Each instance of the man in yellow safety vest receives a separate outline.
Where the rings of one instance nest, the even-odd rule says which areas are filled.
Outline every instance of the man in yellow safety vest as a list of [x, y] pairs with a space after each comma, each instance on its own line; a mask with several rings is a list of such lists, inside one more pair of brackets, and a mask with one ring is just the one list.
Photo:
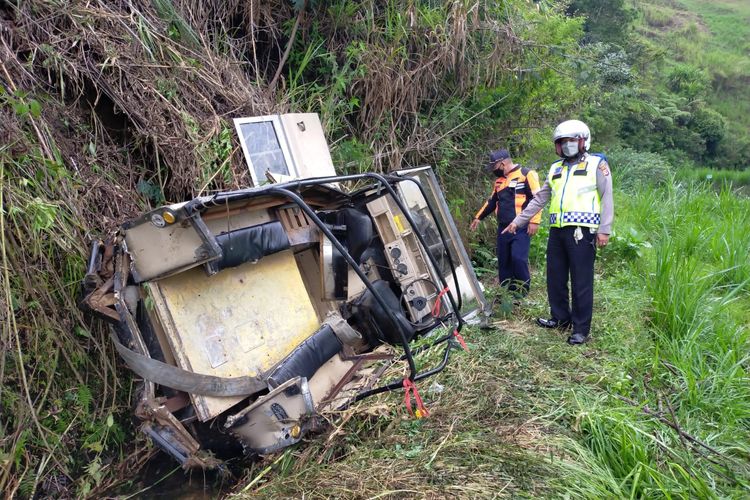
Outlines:
[[[547, 247], [547, 287], [551, 318], [538, 318], [536, 323], [546, 328], [574, 329], [568, 339], [570, 345], [582, 344], [588, 340], [590, 332], [593, 304], [594, 261], [597, 247], [607, 246], [614, 216], [611, 175], [606, 157], [589, 153], [591, 134], [586, 124], [577, 120], [567, 120], [556, 126], [553, 136], [557, 154], [562, 158], [552, 164], [544, 184], [528, 205], [503, 231], [514, 234], [519, 227], [525, 227], [533, 216], [549, 202], [551, 227]], [[568, 280], [572, 289], [572, 297], [569, 297]]]

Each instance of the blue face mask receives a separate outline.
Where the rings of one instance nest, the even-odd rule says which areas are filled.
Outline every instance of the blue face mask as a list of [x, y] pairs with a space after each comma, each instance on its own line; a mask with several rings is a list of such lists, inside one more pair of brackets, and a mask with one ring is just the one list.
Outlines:
[[566, 142], [562, 144], [562, 152], [564, 156], [569, 158], [577, 156], [579, 150], [577, 141], [572, 141], [570, 142]]

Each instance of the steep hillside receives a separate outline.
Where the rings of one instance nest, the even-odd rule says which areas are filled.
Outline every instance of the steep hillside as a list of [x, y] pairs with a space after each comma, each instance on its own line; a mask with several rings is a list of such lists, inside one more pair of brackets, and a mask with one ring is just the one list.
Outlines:
[[745, 131], [749, 130], [748, 108], [750, 101], [748, 82], [750, 75], [748, 56], [748, 26], [750, 22], [750, 6], [745, 2], [729, 0], [702, 2], [691, 0], [682, 0], [678, 2], [647, 2], [643, 7], [644, 31], [650, 31], [652, 37], [666, 46], [675, 60], [692, 64], [705, 71], [711, 78], [710, 102], [737, 127]]
[[748, 35], [750, 31], [750, 7], [746, 2], [727, 0], [704, 2], [689, 0], [669, 1], [655, 0], [640, 3], [638, 9], [640, 16], [636, 28], [637, 32], [663, 49], [663, 62], [651, 69], [651, 77], [657, 86], [699, 99], [703, 98], [725, 121], [724, 145], [717, 151], [719, 158], [715, 164], [719, 167], [745, 169], [750, 154], [750, 64]]

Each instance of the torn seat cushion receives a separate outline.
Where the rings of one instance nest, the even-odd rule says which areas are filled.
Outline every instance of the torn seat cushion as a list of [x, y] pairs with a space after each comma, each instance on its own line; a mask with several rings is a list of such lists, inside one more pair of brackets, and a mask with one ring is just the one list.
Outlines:
[[221, 247], [223, 255], [218, 262], [218, 268], [223, 269], [238, 266], [246, 262], [256, 261], [264, 257], [290, 248], [289, 239], [279, 220], [267, 223], [244, 228], [221, 234], [216, 237], [217, 243]]
[[302, 343], [279, 364], [275, 367], [267, 378], [267, 382], [270, 387], [276, 387], [293, 378], [299, 376], [310, 379], [318, 369], [336, 354], [342, 350], [342, 344], [338, 339], [330, 325], [325, 324], [311, 336]]

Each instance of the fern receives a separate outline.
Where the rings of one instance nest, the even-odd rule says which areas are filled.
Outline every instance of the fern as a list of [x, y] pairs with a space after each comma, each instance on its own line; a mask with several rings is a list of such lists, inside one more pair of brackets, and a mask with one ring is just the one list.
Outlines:
[[18, 489], [18, 496], [22, 498], [32, 498], [34, 494], [37, 480], [34, 474], [25, 474], [21, 479]]
[[15, 445], [14, 450], [14, 460], [16, 468], [20, 468], [21, 462], [26, 450], [26, 445], [28, 438], [31, 434], [31, 431], [28, 429], [24, 429], [21, 433]]
[[85, 412], [88, 412], [93, 399], [91, 390], [88, 386], [84, 385], [79, 385], [77, 392], [77, 400], [81, 409]]

